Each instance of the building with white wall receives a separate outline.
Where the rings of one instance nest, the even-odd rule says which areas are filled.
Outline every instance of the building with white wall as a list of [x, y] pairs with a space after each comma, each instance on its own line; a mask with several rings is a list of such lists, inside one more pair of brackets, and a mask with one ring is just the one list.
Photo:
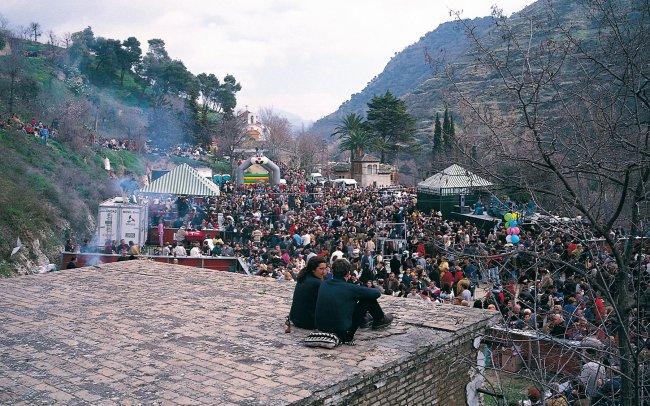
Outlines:
[[375, 187], [386, 187], [396, 185], [396, 169], [391, 165], [381, 163], [380, 159], [370, 154], [363, 154], [349, 163], [344, 162], [334, 163], [331, 168], [332, 174], [335, 178], [351, 178], [356, 180], [359, 186], [364, 187], [372, 186]]

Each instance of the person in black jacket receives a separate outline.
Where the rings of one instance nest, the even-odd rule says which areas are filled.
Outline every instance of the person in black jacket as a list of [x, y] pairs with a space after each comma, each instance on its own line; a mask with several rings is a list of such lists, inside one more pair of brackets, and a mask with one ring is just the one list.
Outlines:
[[299, 271], [297, 278], [297, 283], [294, 290], [293, 299], [289, 319], [296, 327], [307, 329], [314, 329], [314, 325], [316, 302], [320, 285], [324, 277], [327, 273], [327, 259], [323, 257], [318, 256], [310, 258], [306, 267]]
[[332, 264], [333, 279], [324, 281], [319, 288], [315, 314], [315, 325], [318, 330], [325, 332], [335, 333], [344, 344], [352, 342], [356, 331], [363, 322], [368, 311], [373, 318], [372, 329], [378, 329], [388, 326], [393, 321], [393, 315], [384, 313], [377, 301], [381, 294], [379, 290], [349, 283], [346, 281], [351, 272], [352, 266], [346, 259], [339, 259]]
[[362, 271], [359, 280], [364, 286], [367, 282], [375, 279], [375, 258], [369, 250], [365, 250], [364, 254], [361, 258], [361, 267]]
[[399, 257], [398, 254], [394, 254], [391, 260], [390, 259], [390, 264], [391, 272], [394, 273], [398, 278], [400, 273], [401, 262]]

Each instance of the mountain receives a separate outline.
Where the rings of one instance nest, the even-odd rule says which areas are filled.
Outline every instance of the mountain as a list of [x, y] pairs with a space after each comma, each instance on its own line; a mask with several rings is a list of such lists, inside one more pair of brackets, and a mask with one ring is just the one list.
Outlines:
[[[445, 22], [393, 57], [381, 73], [371, 80], [361, 92], [354, 94], [334, 112], [316, 121], [312, 130], [323, 137], [329, 137], [335, 127], [344, 116], [350, 113], [364, 114], [372, 97], [389, 91], [404, 100], [410, 113], [416, 117], [419, 137], [423, 139], [429, 137], [432, 130], [432, 122], [436, 113], [444, 110], [449, 94], [453, 92], [448, 75], [451, 70], [455, 82], [476, 97], [484, 97], [489, 94], [484, 91], [490, 88], [489, 82], [496, 77], [475, 67], [476, 55], [473, 44], [467, 34], [467, 27], [472, 27], [475, 35], [489, 44], [491, 49], [497, 49], [503, 44], [503, 40], [496, 32], [495, 17], [489, 16], [469, 20]], [[578, 21], [581, 17], [579, 13], [580, 3], [576, 0], [539, 0], [508, 18], [514, 26], [523, 30], [529, 18], [536, 24], [535, 41], [540, 41], [553, 35], [551, 27], [552, 21], [548, 14], [551, 7], [561, 21]], [[497, 103], [500, 95], [494, 95]]]
[[287, 119], [291, 125], [293, 131], [297, 133], [301, 131], [310, 127], [313, 123], [313, 121], [305, 119], [294, 113], [283, 110], [282, 109], [272, 108], [275, 113], [282, 117]]

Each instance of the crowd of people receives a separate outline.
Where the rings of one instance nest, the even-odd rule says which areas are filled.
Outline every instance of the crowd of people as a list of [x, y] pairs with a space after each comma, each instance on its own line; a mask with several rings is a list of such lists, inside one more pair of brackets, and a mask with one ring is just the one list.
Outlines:
[[0, 120], [0, 129], [12, 130], [16, 130], [26, 135], [31, 135], [40, 140], [45, 144], [47, 144], [48, 139], [56, 137], [58, 133], [58, 121], [54, 120], [49, 126], [33, 117], [30, 121], [23, 122], [16, 114], [13, 114], [5, 120]]
[[[125, 138], [108, 138], [100, 137], [92, 128], [87, 128], [89, 135], [89, 142], [102, 148], [117, 150], [137, 151], [142, 149], [144, 152], [169, 155], [197, 159], [202, 159], [209, 156], [209, 151], [199, 146], [184, 143], [165, 147], [155, 146], [151, 140], [147, 140], [144, 144], [140, 140]], [[46, 144], [48, 139], [52, 138], [56, 138], [59, 132], [59, 120], [55, 118], [49, 125], [34, 117], [28, 120], [22, 118], [14, 113], [9, 116], [5, 119], [0, 119], [0, 129], [11, 130], [15, 130], [27, 135], [32, 135]]]
[[[379, 295], [392, 295], [436, 304], [443, 303], [486, 309], [498, 315], [504, 328], [536, 334], [542, 339], [590, 348], [580, 374], [556, 393], [570, 404], [576, 400], [610, 398], [620, 387], [617, 349], [621, 339], [621, 321], [617, 318], [613, 300], [617, 265], [613, 257], [585, 225], [573, 222], [555, 223], [550, 227], [532, 223], [522, 225], [520, 244], [507, 244], [505, 230], [499, 227], [483, 228], [468, 221], [443, 218], [440, 213], [426, 214], [417, 210], [414, 189], [403, 188], [399, 192], [372, 188], [344, 188], [328, 184], [309, 183], [301, 171], [284, 169], [283, 175], [287, 183], [276, 188], [261, 184], [240, 188], [230, 183], [223, 184], [221, 196], [201, 199], [186, 196], [149, 200], [151, 222], [160, 234], [158, 254], [174, 256], [215, 256], [240, 257], [250, 274], [276, 279], [282, 283], [300, 282], [311, 260], [322, 264], [324, 280], [337, 279], [332, 269], [339, 258], [350, 265], [344, 282], [372, 289]], [[639, 292], [645, 291], [650, 273], [650, 257], [641, 251], [632, 256], [637, 263]], [[104, 252], [133, 258], [140, 253], [140, 247], [123, 242], [106, 244]], [[641, 345], [638, 351], [648, 355], [647, 332], [642, 325], [635, 325], [630, 331]], [[210, 231], [216, 237], [194, 242], [185, 237], [197, 230]], [[172, 241], [163, 241], [165, 227], [177, 228]], [[339, 333], [341, 339], [352, 338], [347, 330]]]
[[139, 142], [129, 139], [119, 139], [112, 138], [108, 139], [104, 139], [98, 140], [99, 144], [104, 148], [115, 150], [125, 150], [134, 151], [138, 149]]
[[[218, 198], [199, 200], [185, 197], [153, 204], [153, 222], [181, 228], [174, 241], [162, 241], [163, 254], [178, 255], [186, 254], [182, 230], [201, 229], [219, 229], [218, 237], [187, 247], [193, 256], [238, 256], [246, 262], [250, 273], [283, 281], [294, 281], [311, 258], [322, 257], [331, 265], [339, 258], [347, 258], [352, 268], [347, 282], [376, 289], [379, 293], [426, 301], [484, 308], [501, 314], [503, 325], [513, 329], [534, 331], [552, 338], [585, 342], [612, 355], [619, 339], [620, 325], [613, 313], [610, 288], [616, 276], [616, 261], [593, 240], [592, 246], [571, 236], [574, 223], [545, 228], [533, 224], [523, 227], [520, 244], [508, 244], [502, 229], [484, 229], [467, 221], [454, 220], [418, 212], [413, 189], [404, 189], [399, 194], [370, 188], [344, 188], [302, 182], [305, 174], [288, 172], [287, 185], [278, 190], [261, 185], [241, 189], [227, 183]], [[614, 388], [621, 383], [616, 376], [599, 373], [596, 386], [591, 385], [588, 395], [595, 396], [600, 388]], [[616, 369], [616, 356], [598, 360], [611, 369]], [[641, 259], [645, 277], [650, 269], [649, 255]], [[593, 285], [596, 274], [603, 280], [601, 284]]]

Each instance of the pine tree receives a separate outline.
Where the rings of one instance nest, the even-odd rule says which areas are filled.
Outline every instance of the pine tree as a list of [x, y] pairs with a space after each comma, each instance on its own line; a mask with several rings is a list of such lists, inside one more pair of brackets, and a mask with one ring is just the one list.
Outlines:
[[415, 120], [407, 111], [404, 101], [396, 97], [388, 90], [383, 96], [374, 96], [368, 104], [367, 117], [367, 123], [373, 138], [373, 144], [376, 145], [375, 149], [379, 151], [381, 155], [381, 163], [391, 162], [396, 156], [398, 149], [409, 151], [415, 150], [418, 146], [414, 136], [415, 128]]

